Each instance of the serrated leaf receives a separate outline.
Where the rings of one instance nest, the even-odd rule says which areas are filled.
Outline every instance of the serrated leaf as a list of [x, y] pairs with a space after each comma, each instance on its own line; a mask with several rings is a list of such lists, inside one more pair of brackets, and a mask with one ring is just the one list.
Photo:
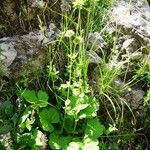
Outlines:
[[46, 107], [48, 104], [48, 97], [47, 93], [43, 91], [39, 91], [36, 96], [36, 92], [33, 90], [26, 90], [22, 93], [22, 97], [28, 102], [32, 104], [35, 108], [38, 107]]
[[81, 111], [80, 111], [79, 115], [79, 119], [88, 118], [92, 118], [97, 116], [97, 112], [99, 109], [99, 103], [94, 97], [90, 97], [89, 95], [88, 99], [89, 97], [88, 103], [89, 103], [88, 107], [87, 107]]
[[50, 136], [49, 140], [49, 144], [51, 148], [55, 150], [58, 149], [66, 149], [67, 145], [71, 142], [72, 138], [68, 136], [66, 137], [59, 137], [61, 136], [55, 133], [52, 133]]
[[58, 111], [54, 108], [52, 107], [48, 107], [50, 108], [45, 108], [39, 113], [40, 119], [40, 121], [44, 130], [47, 131], [52, 132], [54, 129], [52, 125], [52, 123], [58, 123], [59, 121], [59, 115]]
[[38, 100], [43, 101], [48, 101], [48, 96], [46, 92], [40, 90], [38, 93]]
[[4, 125], [0, 126], [0, 135], [3, 134], [10, 132], [13, 128], [13, 124], [9, 122], [6, 122]]
[[26, 90], [22, 93], [22, 97], [28, 102], [32, 104], [33, 104], [37, 103], [38, 99], [36, 95], [36, 92], [33, 90]]
[[13, 115], [13, 107], [12, 103], [8, 100], [4, 102], [0, 105], [0, 116], [4, 117], [4, 115], [6, 119], [6, 115], [9, 117]]
[[21, 135], [19, 133], [17, 136], [17, 143], [21, 144], [19, 145], [30, 146], [30, 147], [34, 146], [35, 142], [34, 137], [31, 133], [25, 133]]
[[89, 119], [87, 122], [87, 126], [85, 131], [85, 135], [90, 138], [92, 139], [96, 139], [100, 137], [104, 132], [105, 128], [99, 121], [97, 118], [93, 118], [95, 119]]
[[55, 150], [60, 149], [61, 149], [61, 147], [59, 141], [59, 137], [56, 133], [52, 133], [50, 136], [49, 140], [49, 144], [51, 148]]
[[42, 91], [39, 91], [37, 97], [38, 95], [38, 100], [37, 105], [38, 103], [39, 107], [46, 107], [48, 104], [48, 100], [49, 98], [46, 92]]

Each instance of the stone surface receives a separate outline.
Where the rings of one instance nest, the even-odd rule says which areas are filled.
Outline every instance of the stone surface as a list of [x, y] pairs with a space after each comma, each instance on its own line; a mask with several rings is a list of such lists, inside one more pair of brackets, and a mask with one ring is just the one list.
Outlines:
[[[23, 66], [33, 59], [35, 57], [44, 53], [43, 48], [47, 46], [49, 45], [47, 44], [53, 43], [59, 33], [59, 31], [55, 26], [54, 24], [50, 24], [49, 27], [50, 28], [47, 28], [45, 32], [41, 31], [42, 30], [37, 30], [28, 34], [20, 36], [9, 37], [1, 38], [0, 41], [0, 45], [1, 53], [0, 58], [2, 65], [2, 69], [5, 75], [10, 77], [11, 76], [10, 73], [18, 70]], [[40, 59], [45, 59], [44, 57]]]
[[128, 91], [127, 89], [125, 93], [124, 92], [124, 96], [125, 100], [129, 103], [129, 105], [134, 113], [135, 113], [136, 116], [145, 116], [146, 112], [147, 112], [147, 110], [144, 106], [144, 99], [145, 93], [142, 89], [138, 88], [132, 88], [131, 90], [131, 87]]
[[126, 35], [130, 35], [133, 37], [134, 37], [142, 42], [147, 43], [145, 44], [150, 44], [150, 7], [147, 1], [145, 0], [118, 0], [118, 1], [114, 7], [111, 12], [110, 18], [111, 18], [109, 27], [107, 28], [107, 32], [111, 33], [116, 32], [116, 26], [117, 24], [118, 33], [120, 29], [122, 29], [120, 32]]
[[114, 37], [114, 47], [112, 55], [112, 60], [110, 60], [110, 64], [117, 64], [113, 67], [117, 66], [116, 67], [120, 64], [121, 64], [122, 71], [125, 71], [128, 67], [128, 72], [132, 71], [138, 62], [139, 62], [145, 59], [149, 59], [150, 51], [150, 7], [147, 1], [145, 0], [118, 0], [113, 7], [110, 13], [110, 18], [108, 22], [108, 26], [106, 28], [106, 32], [112, 36]]

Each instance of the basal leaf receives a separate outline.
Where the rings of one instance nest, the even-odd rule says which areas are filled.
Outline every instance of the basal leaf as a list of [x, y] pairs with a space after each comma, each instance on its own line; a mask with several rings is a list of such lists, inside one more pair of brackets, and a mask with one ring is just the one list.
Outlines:
[[0, 126], [0, 135], [3, 134], [10, 132], [12, 129], [13, 131], [13, 124], [10, 122], [6, 122], [6, 123]]
[[81, 111], [80, 111], [79, 115], [79, 119], [88, 118], [92, 118], [97, 116], [97, 112], [99, 109], [99, 102], [93, 97], [89, 97], [88, 103], [89, 103], [88, 107], [87, 107]]
[[50, 135], [49, 142], [49, 146], [54, 150], [61, 149], [59, 138], [59, 135], [55, 134], [57, 133], [53, 133]]
[[22, 93], [22, 97], [28, 102], [34, 105], [32, 105], [34, 108], [39, 107], [46, 107], [48, 104], [48, 97], [47, 93], [43, 91], [39, 91], [36, 96], [36, 92], [33, 90], [26, 90]]
[[40, 121], [44, 130], [47, 131], [52, 132], [54, 129], [52, 125], [52, 123], [58, 123], [59, 121], [59, 115], [58, 111], [54, 108], [52, 107], [48, 107], [50, 108], [45, 108], [39, 113], [40, 119]]
[[70, 136], [64, 137], [59, 137], [61, 136], [56, 133], [52, 133], [49, 138], [49, 144], [51, 148], [55, 150], [58, 149], [62, 149], [66, 150], [67, 147], [70, 142], [71, 142], [72, 138]]
[[33, 104], [37, 103], [38, 99], [36, 95], [36, 92], [33, 90], [26, 90], [22, 93], [22, 97], [28, 102], [32, 104]]
[[39, 91], [37, 97], [38, 95], [38, 100], [37, 105], [38, 103], [39, 107], [46, 107], [48, 104], [48, 97], [47, 93], [43, 91]]
[[85, 135], [90, 138], [92, 139], [96, 139], [100, 137], [104, 132], [105, 128], [99, 121], [97, 118], [93, 118], [95, 119], [89, 119], [87, 122], [87, 126], [85, 131]]
[[35, 141], [34, 136], [30, 133], [25, 133], [20, 135], [19, 133], [17, 136], [17, 143], [21, 144], [20, 145], [33, 147], [35, 143]]

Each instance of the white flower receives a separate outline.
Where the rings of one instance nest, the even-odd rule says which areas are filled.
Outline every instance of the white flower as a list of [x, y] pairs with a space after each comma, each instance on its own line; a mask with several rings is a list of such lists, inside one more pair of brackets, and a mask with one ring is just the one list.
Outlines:
[[73, 7], [76, 8], [83, 8], [81, 7], [85, 4], [86, 0], [75, 0], [73, 3]]
[[67, 30], [64, 36], [66, 37], [70, 37], [68, 38], [72, 37], [75, 33], [73, 30]]

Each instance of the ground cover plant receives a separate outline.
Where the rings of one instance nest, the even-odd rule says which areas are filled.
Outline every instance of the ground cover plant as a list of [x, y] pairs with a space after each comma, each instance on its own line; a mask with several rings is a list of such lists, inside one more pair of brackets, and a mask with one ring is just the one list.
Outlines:
[[[74, 0], [71, 4], [72, 9], [61, 13], [53, 10], [52, 8], [48, 8], [52, 13], [61, 18], [60, 29], [60, 34], [55, 43], [48, 46], [47, 50], [48, 54], [45, 60], [45, 65], [42, 69], [31, 76], [23, 75], [21, 79], [16, 82], [12, 81], [7, 81], [3, 75], [1, 75], [0, 82], [0, 96], [1, 100], [0, 109], [0, 132], [1, 138], [0, 149], [27, 150], [59, 149], [68, 150], [105, 150], [110, 149], [114, 150], [125, 149], [135, 149], [140, 150], [149, 148], [148, 131], [142, 133], [140, 127], [145, 130], [149, 130], [150, 119], [148, 115], [139, 121], [133, 110], [128, 102], [125, 98], [125, 93], [135, 85], [140, 84], [144, 86], [146, 94], [143, 102], [143, 106], [148, 109], [150, 108], [150, 89], [149, 91], [150, 75], [149, 56], [138, 62], [134, 62], [131, 58], [127, 57], [119, 62], [116, 61], [120, 58], [120, 53], [116, 47], [120, 31], [117, 31], [114, 38], [107, 34], [104, 29], [106, 25], [107, 12], [115, 2], [110, 0]], [[93, 32], [100, 32], [104, 38], [111, 46], [108, 48], [100, 49], [101, 63], [96, 64], [91, 63], [91, 57], [96, 59], [92, 52], [97, 50], [94, 45], [96, 41], [89, 45], [89, 34]], [[39, 15], [38, 20], [40, 29], [44, 32], [46, 25]], [[122, 78], [124, 82], [118, 82], [118, 78]], [[146, 49], [144, 53], [149, 54], [149, 49]], [[137, 123], [143, 124], [142, 126]]]

